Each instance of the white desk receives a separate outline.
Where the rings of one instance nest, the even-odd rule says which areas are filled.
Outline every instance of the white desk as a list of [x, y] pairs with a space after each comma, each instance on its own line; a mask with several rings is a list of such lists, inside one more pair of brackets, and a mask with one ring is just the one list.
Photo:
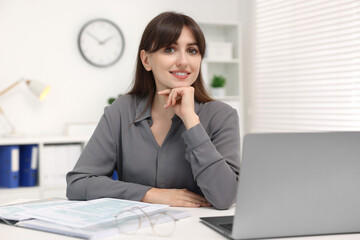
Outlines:
[[[199, 221], [199, 217], [212, 216], [233, 215], [235, 208], [233, 207], [228, 210], [222, 211], [216, 210], [212, 208], [175, 208], [177, 209], [191, 212], [192, 216], [188, 218], [179, 220], [176, 225], [176, 229], [172, 236], [168, 237], [161, 237], [155, 236], [150, 228], [142, 229], [133, 235], [129, 235], [123, 234], [107, 238], [104, 239], [109, 240], [132, 240], [137, 239], [146, 240], [165, 239], [190, 240], [194, 239], [199, 240], [203, 239], [208, 240], [217, 240], [215, 239], [224, 240], [226, 238], [206, 226]], [[0, 239], [3, 240], [55, 240], [78, 239], [61, 235], [33, 230], [17, 227], [9, 226], [5, 224], [0, 224]], [[360, 239], [360, 234], [346, 234], [344, 235], [330, 235], [314, 237], [305, 237], [300, 239], [309, 240], [356, 240]], [[286, 240], [298, 240], [301, 238], [286, 238]], [[279, 240], [285, 240], [283, 238]]]

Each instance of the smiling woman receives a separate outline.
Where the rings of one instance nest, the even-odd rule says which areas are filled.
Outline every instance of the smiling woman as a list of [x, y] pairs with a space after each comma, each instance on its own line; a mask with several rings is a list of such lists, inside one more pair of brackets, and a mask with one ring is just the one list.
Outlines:
[[[207, 207], [212, 205], [219, 209], [227, 209], [234, 201], [240, 164], [239, 151], [239, 122], [236, 110], [225, 104], [214, 100], [209, 97], [203, 85], [200, 66], [205, 52], [205, 38], [200, 28], [193, 19], [185, 15], [172, 12], [165, 12], [154, 18], [146, 27], [139, 46], [135, 77], [131, 91], [120, 97], [111, 105], [107, 107], [96, 129], [73, 170], [67, 174], [67, 195], [69, 199], [84, 200], [105, 197], [109, 197], [142, 201], [151, 203], [166, 204], [173, 206], [196, 207]], [[115, 181], [110, 178], [115, 169], [118, 173], [119, 180]]]
[[163, 90], [168, 88], [171, 89], [181, 87], [191, 86], [197, 78], [200, 70], [201, 58], [196, 41], [192, 33], [188, 27], [183, 27], [180, 35], [176, 42], [166, 47], [164, 47], [155, 52], [141, 50], [140, 54], [143, 65], [147, 71], [152, 71], [154, 75], [154, 78], [157, 91]]

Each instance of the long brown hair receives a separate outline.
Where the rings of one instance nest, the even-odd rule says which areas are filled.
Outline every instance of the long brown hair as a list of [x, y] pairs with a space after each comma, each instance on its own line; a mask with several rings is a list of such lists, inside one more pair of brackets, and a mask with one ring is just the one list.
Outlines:
[[[204, 57], [206, 45], [205, 38], [202, 31], [196, 22], [188, 16], [179, 13], [171, 12], [165, 12], [160, 14], [150, 21], [145, 29], [140, 42], [138, 50], [136, 67], [135, 76], [133, 80], [132, 87], [128, 94], [134, 94], [140, 97], [144, 97], [148, 96], [148, 101], [145, 109], [150, 105], [155, 93], [156, 89], [154, 77], [152, 71], [146, 71], [141, 61], [140, 55], [141, 49], [152, 53], [162, 48], [169, 46], [177, 41], [180, 36], [184, 26], [188, 27], [193, 34], [197, 43], [201, 57]], [[195, 99], [200, 102], [207, 102], [213, 100], [208, 94], [204, 86], [203, 79], [200, 71], [198, 76], [192, 86], [195, 88]]]

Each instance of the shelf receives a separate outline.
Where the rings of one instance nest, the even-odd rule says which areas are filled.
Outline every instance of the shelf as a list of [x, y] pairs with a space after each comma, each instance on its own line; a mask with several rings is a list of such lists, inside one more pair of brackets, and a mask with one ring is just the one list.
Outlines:
[[65, 136], [43, 136], [15, 137], [6, 137], [0, 138], [0, 145], [15, 145], [36, 144], [43, 144], [43, 143], [47, 144], [66, 143], [70, 143], [74, 142], [78, 143], [79, 142], [85, 142], [89, 139], [87, 139], [83, 137], [73, 137], [67, 136], [63, 135]]
[[199, 23], [203, 31], [207, 42], [210, 43], [214, 43], [214, 45], [209, 44], [202, 63], [202, 75], [207, 88], [210, 88], [210, 84], [214, 75], [222, 75], [226, 80], [226, 84], [225, 86], [227, 97], [217, 99], [223, 101], [241, 101], [240, 97], [235, 96], [240, 96], [242, 91], [240, 82], [242, 73], [241, 43], [240, 38], [241, 31], [239, 22], [212, 22], [207, 21]]
[[240, 122], [240, 136], [242, 139], [243, 129], [242, 96], [243, 92], [243, 67], [242, 38], [241, 23], [236, 21], [224, 22], [213, 21], [210, 19], [203, 19], [199, 24], [204, 34], [207, 44], [207, 51], [202, 62], [202, 76], [207, 89], [210, 90], [211, 81], [215, 75], [222, 75], [226, 80], [225, 91], [227, 96], [221, 97], [211, 96], [215, 99], [226, 103], [238, 111]]
[[0, 188], [0, 203], [8, 202], [21, 198], [38, 199], [52, 197], [65, 197], [66, 191], [66, 182], [65, 177], [66, 173], [72, 169], [89, 139], [85, 137], [60, 135], [56, 136], [52, 135], [53, 136], [45, 136], [6, 137], [0, 138], [0, 145], [28, 145], [33, 144], [38, 146], [38, 150], [37, 154], [38, 160], [37, 167], [38, 173], [37, 186], [30, 187], [4, 188]]
[[24, 187], [10, 188], [6, 188], [0, 187], [1, 193], [1, 194], [5, 194], [4, 195], [16, 192], [20, 192], [24, 193], [25, 191], [29, 191], [40, 190], [40, 187], [38, 186], [32, 186], [30, 187]]

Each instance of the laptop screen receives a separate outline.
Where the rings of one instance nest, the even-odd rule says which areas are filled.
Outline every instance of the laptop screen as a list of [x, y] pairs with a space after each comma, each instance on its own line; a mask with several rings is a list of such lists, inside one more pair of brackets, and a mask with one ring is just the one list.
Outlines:
[[232, 237], [236, 239], [279, 237], [313, 235], [360, 232], [360, 147], [360, 132], [333, 132], [331, 133], [288, 133], [254, 134], [247, 135], [244, 140], [242, 166], [239, 179], [236, 208]]

